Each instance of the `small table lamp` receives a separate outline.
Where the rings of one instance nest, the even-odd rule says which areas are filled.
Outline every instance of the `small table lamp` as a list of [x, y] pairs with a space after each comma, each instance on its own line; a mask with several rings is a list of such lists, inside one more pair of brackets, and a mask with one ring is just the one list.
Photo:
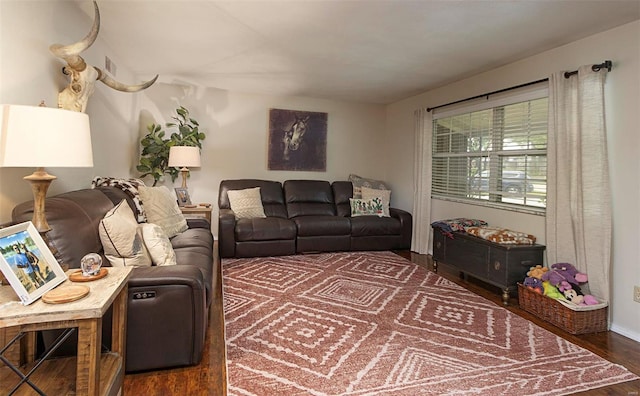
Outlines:
[[182, 188], [187, 188], [186, 179], [189, 171], [188, 167], [201, 167], [200, 148], [195, 146], [172, 146], [170, 149], [168, 164], [169, 167], [179, 167], [182, 175]]
[[57, 177], [47, 173], [43, 167], [93, 167], [89, 117], [84, 113], [40, 106], [6, 105], [0, 105], [0, 167], [36, 167], [37, 169], [33, 174], [23, 178], [31, 183], [34, 197], [34, 209], [32, 222], [39, 232], [43, 233], [51, 229], [47, 222], [45, 214], [45, 197], [50, 184]]

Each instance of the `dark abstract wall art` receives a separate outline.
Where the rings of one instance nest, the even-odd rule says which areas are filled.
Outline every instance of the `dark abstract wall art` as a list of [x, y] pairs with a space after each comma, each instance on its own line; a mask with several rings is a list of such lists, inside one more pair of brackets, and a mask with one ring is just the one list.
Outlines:
[[304, 171], [326, 171], [327, 125], [328, 113], [277, 109], [269, 109], [269, 116], [268, 170]]

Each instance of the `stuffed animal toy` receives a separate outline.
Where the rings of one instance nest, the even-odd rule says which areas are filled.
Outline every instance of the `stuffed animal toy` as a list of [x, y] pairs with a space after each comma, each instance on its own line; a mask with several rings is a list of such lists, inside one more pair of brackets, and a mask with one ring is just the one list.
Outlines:
[[583, 295], [584, 299], [583, 304], [586, 305], [595, 305], [599, 304], [599, 301], [594, 296], [590, 295]]
[[575, 290], [571, 289], [566, 289], [563, 293], [566, 300], [571, 302], [577, 305], [597, 305], [599, 302], [594, 296], [590, 295], [579, 295]]
[[553, 285], [548, 281], [544, 281], [543, 283], [544, 295], [555, 299], [565, 299], [564, 295]]
[[560, 285], [561, 281], [566, 281], [566, 279], [560, 272], [553, 270], [551, 271], [546, 272], [542, 275], [541, 280], [544, 281], [549, 282], [551, 285], [556, 286]]
[[573, 290], [579, 295], [583, 295], [583, 294], [579, 286], [575, 285], [572, 284], [567, 281], [562, 281], [557, 287], [559, 291], [564, 293], [565, 291], [569, 290]]
[[539, 279], [541, 279], [543, 274], [549, 270], [549, 268], [548, 267], [544, 267], [540, 265], [536, 265], [535, 267], [530, 267], [530, 269], [527, 273], [527, 276]]
[[535, 292], [542, 294], [544, 290], [541, 279], [529, 276], [524, 279], [523, 285], [529, 289]]
[[559, 291], [562, 292], [566, 300], [573, 303], [577, 305], [594, 305], [598, 304], [598, 300], [594, 296], [590, 295], [583, 295], [579, 287], [571, 285], [568, 281], [562, 281], [558, 288]]
[[576, 291], [572, 289], [564, 289], [563, 294], [566, 300], [573, 303], [577, 305], [581, 305], [584, 301], [584, 297], [580, 295], [578, 295]]
[[585, 283], [588, 279], [586, 274], [578, 272], [573, 265], [566, 263], [556, 263], [551, 266], [551, 270], [544, 273], [541, 278], [544, 281], [549, 281], [553, 285], [557, 287], [562, 281], [566, 281], [576, 287], [579, 283]]
[[552, 270], [559, 271], [566, 279], [569, 283], [576, 284], [585, 283], [589, 280], [587, 274], [579, 272], [572, 264], [566, 263], [556, 263], [551, 266]]

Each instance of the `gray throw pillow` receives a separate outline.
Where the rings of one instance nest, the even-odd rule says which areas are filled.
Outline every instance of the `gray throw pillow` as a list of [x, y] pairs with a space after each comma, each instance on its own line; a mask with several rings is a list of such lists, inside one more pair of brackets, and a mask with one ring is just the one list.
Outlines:
[[362, 196], [361, 188], [364, 187], [381, 190], [391, 190], [387, 186], [383, 181], [365, 178], [359, 176], [354, 174], [350, 174], [348, 180], [352, 182], [353, 188], [353, 198], [359, 199], [363, 197]]

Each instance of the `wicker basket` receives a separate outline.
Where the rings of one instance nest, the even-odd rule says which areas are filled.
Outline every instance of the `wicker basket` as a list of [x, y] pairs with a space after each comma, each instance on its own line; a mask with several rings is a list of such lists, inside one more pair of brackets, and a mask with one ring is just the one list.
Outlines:
[[524, 310], [572, 334], [583, 334], [607, 331], [608, 327], [608, 307], [604, 304], [575, 310], [568, 307], [556, 300], [526, 288], [522, 284], [518, 284], [519, 305]]

